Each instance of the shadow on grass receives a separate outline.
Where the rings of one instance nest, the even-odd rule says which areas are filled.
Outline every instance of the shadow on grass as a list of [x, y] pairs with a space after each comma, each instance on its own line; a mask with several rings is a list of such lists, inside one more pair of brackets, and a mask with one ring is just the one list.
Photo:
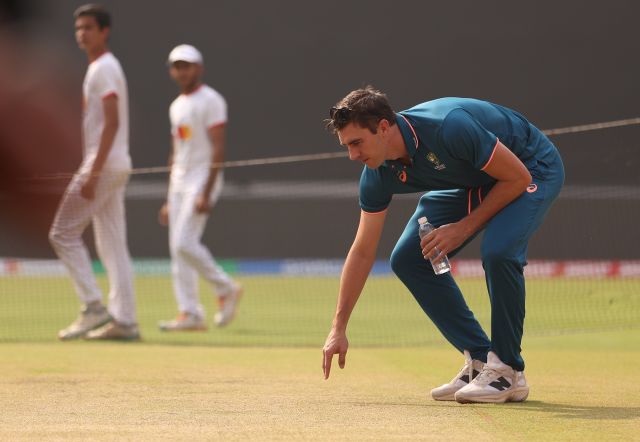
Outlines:
[[606, 420], [617, 420], [640, 419], [640, 407], [600, 406], [590, 406], [563, 404], [557, 404], [539, 401], [527, 401], [520, 404], [512, 404], [514, 408], [524, 409], [523, 410], [540, 412], [552, 414], [556, 417], [571, 419]]
[[394, 407], [439, 407], [452, 408], [459, 407], [469, 410], [474, 408], [486, 410], [489, 407], [501, 407], [510, 410], [520, 410], [533, 413], [540, 412], [549, 414], [554, 418], [597, 420], [625, 420], [640, 419], [640, 407], [583, 406], [579, 405], [561, 404], [557, 404], [539, 401], [527, 401], [523, 403], [491, 404], [457, 404], [454, 402], [444, 401], [446, 402], [435, 401], [419, 402], [350, 402], [351, 405], [367, 407], [373, 405], [381, 407], [387, 406]]

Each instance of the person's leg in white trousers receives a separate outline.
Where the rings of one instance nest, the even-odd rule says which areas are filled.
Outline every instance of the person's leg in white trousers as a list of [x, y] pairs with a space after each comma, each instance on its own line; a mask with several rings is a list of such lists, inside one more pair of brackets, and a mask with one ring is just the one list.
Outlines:
[[120, 178], [124, 181], [115, 183], [111, 195], [93, 217], [93, 226], [97, 252], [106, 269], [109, 281], [109, 311], [116, 321], [124, 325], [136, 324], [136, 307], [133, 283], [134, 279], [132, 265], [127, 243], [127, 233], [124, 200], [124, 195], [128, 178], [127, 176]]
[[79, 298], [84, 305], [102, 300], [102, 292], [98, 286], [92, 269], [91, 258], [81, 236], [91, 221], [95, 221], [96, 245], [107, 270], [110, 283], [110, 308], [110, 312], [115, 319], [126, 324], [135, 323], [135, 305], [131, 264], [126, 242], [126, 230], [124, 216], [124, 192], [128, 179], [129, 173], [124, 171], [116, 173], [106, 173], [99, 179], [94, 198], [90, 201], [80, 195], [80, 189], [85, 177], [80, 174], [76, 174], [69, 185], [61, 202], [49, 233], [49, 239], [56, 253], [68, 270]]
[[186, 313], [202, 316], [204, 312], [199, 300], [198, 287], [198, 275], [213, 285], [218, 297], [223, 297], [237, 289], [237, 285], [230, 277], [217, 263], [207, 248], [200, 242], [209, 214], [195, 213], [196, 192], [180, 191], [171, 191], [169, 195], [169, 227], [170, 247], [174, 288], [179, 310]]

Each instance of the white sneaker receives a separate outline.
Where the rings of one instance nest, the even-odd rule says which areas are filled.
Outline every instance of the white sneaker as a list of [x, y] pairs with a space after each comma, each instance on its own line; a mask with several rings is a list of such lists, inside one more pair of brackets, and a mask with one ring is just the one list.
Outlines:
[[108, 311], [102, 304], [95, 306], [84, 306], [79, 315], [74, 322], [64, 329], [58, 332], [58, 338], [61, 340], [70, 340], [83, 337], [90, 331], [106, 324], [112, 320], [112, 318]]
[[128, 341], [135, 341], [140, 340], [140, 335], [137, 324], [122, 324], [114, 320], [112, 320], [103, 326], [87, 333], [84, 338], [88, 340], [105, 340]]
[[158, 325], [160, 330], [165, 332], [174, 331], [206, 331], [208, 327], [204, 320], [201, 316], [195, 315], [190, 313], [182, 312], [175, 319], [166, 321], [160, 321]]
[[481, 372], [485, 364], [479, 360], [472, 360], [469, 352], [464, 350], [465, 364], [457, 375], [448, 383], [436, 388], [432, 389], [431, 392], [433, 399], [443, 401], [451, 401], [456, 400], [454, 396], [456, 392], [467, 385], [468, 385], [470, 377], [473, 379]]
[[523, 372], [515, 370], [501, 361], [494, 352], [489, 352], [488, 361], [481, 373], [469, 384], [459, 390], [455, 394], [455, 400], [460, 403], [490, 403], [521, 402], [526, 400], [529, 393], [529, 389]]
[[223, 297], [218, 297], [219, 306], [219, 310], [214, 316], [214, 322], [219, 327], [223, 327], [232, 321], [236, 313], [238, 303], [243, 293], [242, 287], [238, 285], [233, 291]]

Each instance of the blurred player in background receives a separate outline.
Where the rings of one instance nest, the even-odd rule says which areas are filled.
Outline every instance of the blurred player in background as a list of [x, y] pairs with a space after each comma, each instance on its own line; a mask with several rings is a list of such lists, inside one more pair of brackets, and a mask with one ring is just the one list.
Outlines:
[[[96, 339], [139, 340], [133, 284], [133, 272], [127, 244], [124, 199], [125, 189], [130, 174], [128, 96], [126, 80], [120, 64], [107, 47], [111, 26], [110, 15], [102, 6], [90, 4], [79, 8], [74, 12], [76, 40], [80, 48], [87, 53], [89, 64], [83, 84], [83, 139], [84, 149], [83, 162], [68, 187], [60, 204], [49, 233], [50, 243], [70, 273], [83, 307], [79, 316], [72, 324], [59, 332], [59, 339], [66, 340], [77, 338]], [[102, 304], [103, 295], [96, 282], [89, 253], [82, 239], [82, 233], [90, 223], [93, 223], [97, 252], [107, 271], [110, 287], [108, 308]]]
[[[348, 343], [346, 332], [347, 323], [375, 259], [388, 205], [395, 193], [429, 192], [424, 194], [392, 253], [390, 265], [448, 341], [465, 356], [465, 366], [450, 382], [432, 390], [432, 397], [437, 400], [455, 400], [462, 403], [524, 401], [529, 394], [520, 347], [525, 313], [525, 286], [523, 272], [529, 238], [541, 224], [550, 206], [559, 193], [564, 179], [563, 165], [557, 149], [540, 131], [517, 112], [485, 101], [460, 98], [445, 98], [420, 104], [406, 111], [394, 113], [382, 92], [368, 87], [353, 91], [332, 108], [328, 125], [338, 136], [340, 143], [348, 149], [350, 159], [366, 164], [360, 179], [361, 218], [356, 237], [345, 262], [334, 321], [323, 350], [323, 375], [328, 379], [333, 355], [339, 354], [339, 367], [344, 367]], [[468, 307], [451, 273], [436, 275], [428, 259], [454, 255], [484, 229], [482, 260], [491, 302], [491, 341]], [[424, 216], [437, 228], [421, 240], [418, 234], [418, 219]]]
[[170, 77], [177, 83], [181, 93], [171, 104], [169, 113], [172, 137], [171, 172], [167, 203], [159, 211], [160, 224], [169, 225], [169, 241], [172, 264], [173, 285], [179, 312], [177, 319], [159, 322], [159, 328], [164, 331], [207, 330], [205, 310], [199, 302], [198, 285], [198, 274], [213, 285], [218, 297], [219, 309], [213, 318], [216, 326], [224, 326], [233, 319], [242, 290], [240, 285], [231, 279], [216, 262], [209, 251], [201, 242], [209, 213], [214, 206], [222, 190], [223, 182], [223, 171], [219, 166], [224, 160], [227, 108], [225, 99], [215, 90], [202, 82], [203, 60], [201, 53], [192, 45], [179, 45], [170, 52], [168, 59]]

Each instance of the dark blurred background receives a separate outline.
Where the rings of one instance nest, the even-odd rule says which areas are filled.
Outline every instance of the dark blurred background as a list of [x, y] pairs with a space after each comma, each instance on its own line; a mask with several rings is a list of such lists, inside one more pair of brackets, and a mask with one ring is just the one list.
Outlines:
[[[178, 92], [167, 74], [165, 62], [170, 49], [181, 42], [195, 45], [205, 54], [206, 82], [224, 94], [230, 106], [227, 160], [242, 160], [295, 154], [337, 152], [342, 149], [322, 125], [329, 106], [353, 89], [370, 83], [386, 92], [397, 110], [440, 96], [468, 96], [496, 102], [519, 110], [540, 128], [546, 129], [640, 116], [639, 3], [633, 0], [524, 2], [463, 0], [454, 2], [403, 0], [394, 2], [368, 1], [180, 1], [102, 1], [113, 15], [111, 49], [123, 65], [129, 84], [131, 116], [131, 153], [135, 167], [163, 166], [169, 152], [168, 106]], [[215, 209], [204, 240], [218, 257], [341, 257], [349, 249], [359, 214], [355, 189], [362, 166], [343, 159], [227, 169], [227, 192]], [[636, 221], [640, 219], [639, 126], [552, 137], [564, 157], [568, 185], [530, 246], [530, 258], [638, 258]], [[86, 60], [74, 42], [72, 13], [83, 1], [51, 0], [36, 3], [28, 34], [54, 71], [64, 71], [67, 82], [77, 86], [60, 105], [77, 115]], [[166, 188], [166, 173], [134, 176], [128, 207], [129, 242], [133, 256], [167, 256], [166, 231], [154, 222]], [[29, 230], [9, 214], [0, 223], [0, 256], [52, 257], [45, 234], [59, 196], [60, 183], [48, 183], [48, 197], [28, 196], [39, 202], [36, 226]], [[386, 257], [420, 196], [394, 200], [379, 257]], [[67, 159], [61, 172], [73, 172], [81, 159], [76, 145], [59, 155]], [[254, 190], [284, 182], [283, 194], [266, 196]], [[476, 257], [478, 240], [461, 256]]]

